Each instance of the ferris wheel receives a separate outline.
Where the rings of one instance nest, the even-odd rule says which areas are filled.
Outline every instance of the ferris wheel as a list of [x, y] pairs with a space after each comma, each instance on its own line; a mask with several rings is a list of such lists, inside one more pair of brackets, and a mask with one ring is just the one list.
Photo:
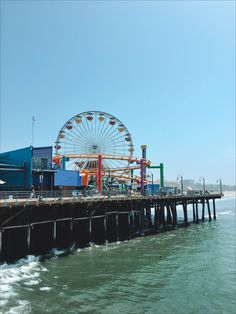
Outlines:
[[82, 171], [86, 171], [91, 173], [97, 169], [98, 165], [98, 155], [102, 155], [103, 159], [102, 164], [103, 169], [110, 172], [117, 171], [121, 173], [129, 171], [129, 168], [133, 154], [134, 148], [131, 136], [128, 130], [122, 122], [114, 116], [104, 112], [96, 111], [89, 111], [77, 115], [68, 120], [59, 131], [55, 144], [55, 156], [59, 158], [64, 158], [67, 160], [66, 165], [66, 169], [76, 169]]

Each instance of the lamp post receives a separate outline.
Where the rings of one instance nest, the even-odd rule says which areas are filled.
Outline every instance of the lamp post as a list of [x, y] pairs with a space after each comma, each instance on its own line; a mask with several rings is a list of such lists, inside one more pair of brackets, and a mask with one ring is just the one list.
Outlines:
[[199, 180], [200, 184], [202, 181], [203, 185], [203, 194], [205, 194], [205, 178], [204, 177], [200, 177]]
[[219, 183], [220, 191], [221, 196], [222, 194], [222, 181], [219, 177], [217, 180], [217, 183]]
[[178, 175], [177, 177], [177, 181], [178, 183], [180, 178], [181, 188], [181, 193], [183, 196], [183, 179], [182, 175]]

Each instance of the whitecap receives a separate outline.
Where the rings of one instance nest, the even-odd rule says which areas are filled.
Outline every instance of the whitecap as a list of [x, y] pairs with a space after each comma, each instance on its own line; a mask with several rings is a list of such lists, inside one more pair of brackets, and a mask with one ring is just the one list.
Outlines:
[[233, 212], [231, 211], [227, 211], [223, 212], [218, 212], [218, 215], [229, 215]]
[[[8, 300], [0, 300], [0, 307], [1, 307], [5, 306], [8, 302]], [[0, 311], [0, 313], [1, 313], [1, 312]]]
[[54, 248], [56, 249], [52, 249], [51, 253], [56, 256], [59, 256], [65, 253], [67, 250], [61, 250]]
[[31, 280], [27, 282], [25, 282], [25, 285], [29, 286], [36, 285], [41, 281], [38, 280]]
[[19, 300], [18, 303], [18, 305], [10, 309], [7, 313], [8, 314], [14, 314], [25, 313], [29, 313], [31, 309], [30, 308], [30, 303], [28, 301], [24, 300]]
[[[10, 299], [16, 299], [17, 295], [18, 295], [17, 291], [18, 287], [22, 284], [27, 286], [31, 286], [39, 283], [38, 277], [40, 276], [40, 272], [42, 269], [39, 262], [39, 257], [31, 256], [26, 257], [28, 258], [21, 259], [17, 262], [13, 264], [4, 264], [0, 266], [1, 287], [0, 304], [4, 306], [12, 300]], [[25, 307], [28, 303], [24, 300], [18, 302], [18, 305], [12, 308], [9, 313], [21, 313], [19, 312], [25, 313]]]
[[42, 287], [38, 290], [43, 291], [48, 291], [52, 289], [51, 287]]

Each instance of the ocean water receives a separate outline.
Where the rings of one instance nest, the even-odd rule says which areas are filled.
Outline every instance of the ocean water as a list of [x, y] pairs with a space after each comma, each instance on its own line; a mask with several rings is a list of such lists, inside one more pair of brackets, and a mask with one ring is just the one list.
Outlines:
[[0, 266], [0, 313], [108, 313], [156, 313], [180, 314], [209, 313], [236, 313], [236, 199], [231, 197], [216, 201], [217, 220], [196, 225], [160, 234], [102, 246], [95, 246], [82, 250], [75, 250], [71, 253], [59, 251], [53, 251], [51, 257], [46, 259], [30, 256], [11, 265], [4, 264]]

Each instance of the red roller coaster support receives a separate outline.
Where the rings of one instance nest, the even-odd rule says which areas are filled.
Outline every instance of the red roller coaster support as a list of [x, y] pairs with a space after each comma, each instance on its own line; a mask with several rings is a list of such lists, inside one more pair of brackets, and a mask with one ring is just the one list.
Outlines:
[[141, 162], [141, 191], [143, 195], [145, 190], [144, 189], [144, 171], [145, 167], [144, 164], [144, 160], [142, 157]]
[[98, 155], [98, 192], [101, 193], [102, 193], [102, 156], [100, 155]]

